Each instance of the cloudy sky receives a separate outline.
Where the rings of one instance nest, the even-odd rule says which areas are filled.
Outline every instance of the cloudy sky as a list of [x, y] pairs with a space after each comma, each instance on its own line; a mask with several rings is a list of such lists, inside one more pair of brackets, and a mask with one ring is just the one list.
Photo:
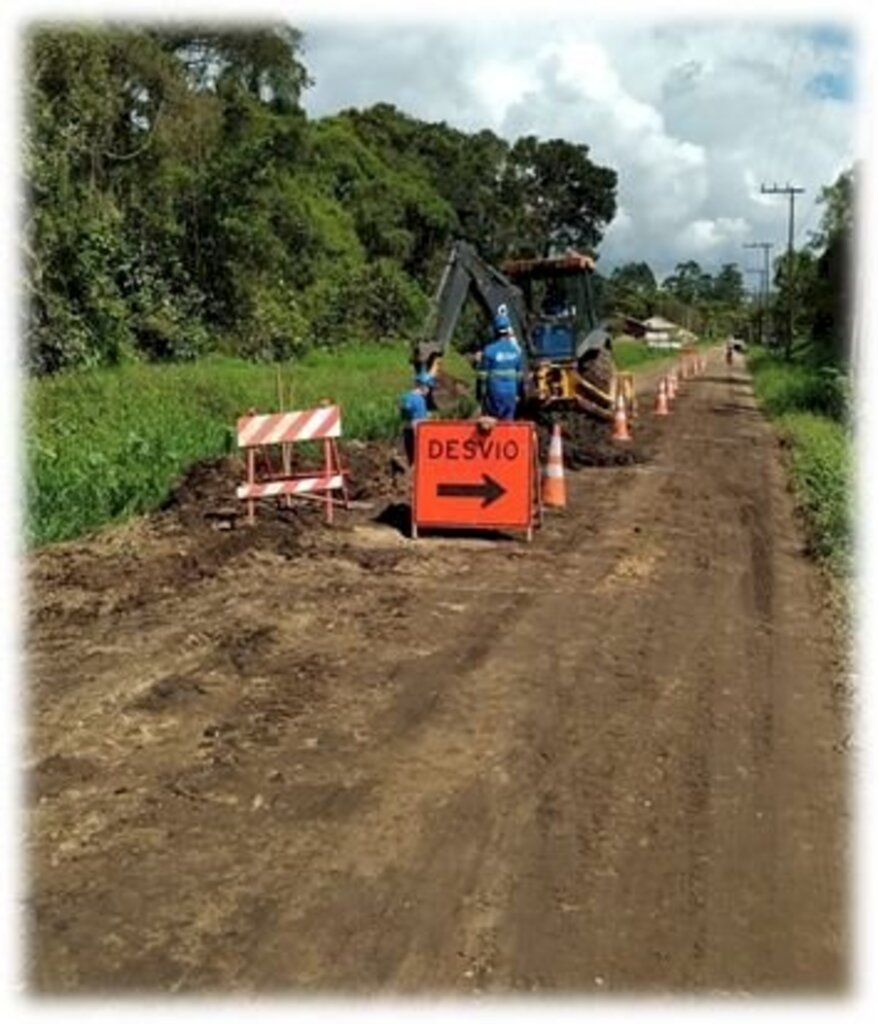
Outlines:
[[[760, 183], [794, 184], [807, 189], [796, 201], [797, 241], [801, 244], [819, 221], [818, 192], [856, 157], [857, 30], [829, 22], [709, 21], [656, 20], [595, 23], [592, 17], [446, 23], [332, 22], [296, 19], [305, 34], [305, 62], [315, 82], [305, 97], [308, 111], [313, 117], [385, 100], [422, 119], [446, 121], [463, 129], [489, 128], [510, 139], [529, 133], [587, 143], [592, 159], [619, 171], [618, 212], [601, 246], [601, 268], [606, 271], [621, 262], [645, 259], [662, 278], [681, 260], [695, 259], [713, 273], [723, 261], [754, 267], [761, 265], [761, 252], [741, 248], [745, 242], [772, 241], [778, 253], [786, 243], [787, 198], [760, 194]], [[753, 274], [746, 282], [755, 289], [759, 279]]]

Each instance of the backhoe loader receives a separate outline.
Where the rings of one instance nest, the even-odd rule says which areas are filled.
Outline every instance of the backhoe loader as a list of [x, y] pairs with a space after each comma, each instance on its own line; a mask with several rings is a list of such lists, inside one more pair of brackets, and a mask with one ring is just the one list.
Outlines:
[[415, 344], [412, 355], [415, 368], [434, 372], [452, 337], [467, 296], [474, 298], [490, 319], [505, 312], [522, 347], [526, 367], [521, 415], [535, 417], [548, 409], [566, 410], [575, 409], [605, 420], [611, 420], [614, 370], [609, 332], [596, 316], [591, 280], [595, 265], [593, 258], [571, 250], [561, 256], [506, 261], [500, 271], [481, 258], [470, 243], [458, 241], [453, 244], [420, 339]]

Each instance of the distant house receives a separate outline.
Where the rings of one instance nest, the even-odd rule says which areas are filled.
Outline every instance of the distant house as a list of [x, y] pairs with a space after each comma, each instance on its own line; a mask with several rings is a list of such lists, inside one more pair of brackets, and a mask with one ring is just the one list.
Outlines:
[[660, 316], [652, 316], [643, 321], [646, 328], [645, 341], [649, 347], [662, 348], [679, 348], [682, 342], [679, 336], [681, 328], [676, 324]]

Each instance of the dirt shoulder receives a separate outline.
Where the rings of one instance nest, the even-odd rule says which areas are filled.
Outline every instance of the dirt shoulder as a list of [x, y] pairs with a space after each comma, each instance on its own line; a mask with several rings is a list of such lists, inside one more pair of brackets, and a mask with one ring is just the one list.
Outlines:
[[365, 508], [328, 531], [300, 512], [264, 517], [254, 531], [220, 528], [222, 509], [205, 518], [210, 480], [186, 517], [188, 487], [165, 512], [84, 544], [60, 546], [33, 561], [29, 634], [29, 984], [38, 992], [191, 992], [839, 991], [848, 981], [846, 715], [819, 575], [804, 556], [773, 433], [755, 408], [746, 376], [713, 358], [709, 373], [684, 385], [672, 416], [658, 421], [645, 411], [634, 427], [641, 460], [569, 474], [569, 507], [552, 515], [531, 546], [507, 537], [404, 537], [387, 512], [402, 500], [401, 482], [363, 471]]

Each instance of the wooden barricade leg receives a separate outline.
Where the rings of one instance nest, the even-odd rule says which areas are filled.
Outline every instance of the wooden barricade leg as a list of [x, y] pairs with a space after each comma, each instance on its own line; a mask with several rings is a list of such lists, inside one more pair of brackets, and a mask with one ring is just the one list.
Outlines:
[[330, 442], [337, 473], [341, 476], [342, 482], [342, 490], [344, 506], [347, 510], [350, 507], [349, 502], [349, 497], [345, 473], [342, 465], [340, 453], [336, 439], [332, 438]]
[[[249, 448], [247, 452], [247, 479], [248, 485], [253, 486], [255, 483], [255, 448]], [[255, 518], [255, 501], [250, 497], [247, 501], [247, 518], [248, 524], [253, 525]]]
[[[292, 446], [287, 443], [282, 445], [281, 455], [282, 453], [282, 470], [285, 478], [289, 479], [291, 475], [292, 455]], [[288, 509], [292, 508], [292, 496], [288, 494], [285, 497], [285, 504]]]
[[[324, 441], [324, 458], [325, 468], [324, 470], [327, 480], [332, 476], [333, 468], [332, 449], [330, 439], [326, 438]], [[333, 524], [333, 502], [331, 489], [327, 487], [325, 494], [326, 512], [326, 520], [329, 525]]]

